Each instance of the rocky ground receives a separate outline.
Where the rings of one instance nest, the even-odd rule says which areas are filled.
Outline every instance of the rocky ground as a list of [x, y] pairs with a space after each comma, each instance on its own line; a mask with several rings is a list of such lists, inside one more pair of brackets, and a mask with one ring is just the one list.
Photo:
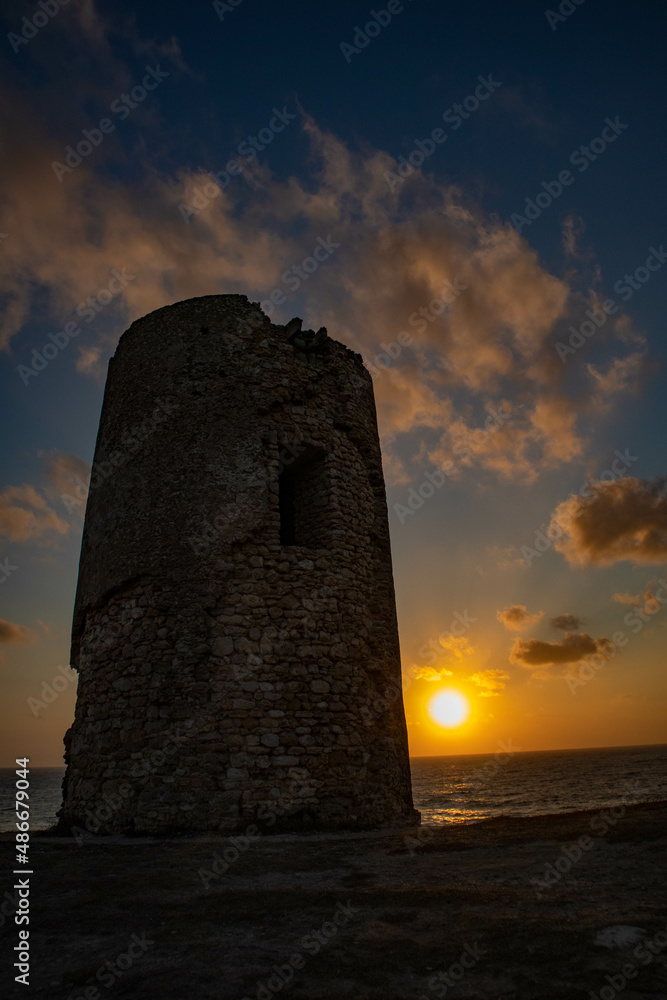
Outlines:
[[[433, 1000], [440, 997], [494, 1000], [558, 1000], [598, 997], [602, 1000], [667, 1000], [667, 891], [666, 886], [667, 802], [620, 807], [616, 814], [591, 812], [525, 819], [497, 819], [430, 832], [288, 836], [264, 836], [245, 842], [219, 838], [151, 839], [89, 838], [79, 846], [72, 838], [35, 835], [31, 843], [30, 987], [14, 985], [10, 995], [57, 1000], [187, 1000], [282, 1000]], [[18, 937], [11, 902], [5, 896], [0, 939], [4, 981]], [[14, 870], [12, 841], [6, 836], [0, 844], [4, 873]]]

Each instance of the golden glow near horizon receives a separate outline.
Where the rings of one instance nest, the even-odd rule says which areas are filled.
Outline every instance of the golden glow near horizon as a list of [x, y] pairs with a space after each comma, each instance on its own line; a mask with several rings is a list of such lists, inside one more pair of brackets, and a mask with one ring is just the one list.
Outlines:
[[470, 706], [467, 698], [455, 689], [441, 689], [429, 700], [428, 709], [431, 718], [439, 725], [446, 728], [454, 728], [460, 726], [467, 720], [470, 713]]

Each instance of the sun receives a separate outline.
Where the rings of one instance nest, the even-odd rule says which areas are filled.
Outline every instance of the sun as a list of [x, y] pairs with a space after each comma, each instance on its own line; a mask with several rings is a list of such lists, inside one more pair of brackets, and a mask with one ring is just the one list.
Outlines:
[[454, 728], [464, 723], [468, 717], [470, 709], [467, 699], [458, 691], [451, 689], [444, 689], [435, 694], [428, 703], [428, 710], [431, 717], [438, 725], [449, 728]]

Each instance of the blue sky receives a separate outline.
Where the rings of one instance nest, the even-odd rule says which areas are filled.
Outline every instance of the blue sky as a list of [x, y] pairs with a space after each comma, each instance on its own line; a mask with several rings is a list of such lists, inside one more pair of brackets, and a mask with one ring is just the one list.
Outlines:
[[[562, 659], [566, 632], [548, 623], [565, 612], [579, 619], [570, 634], [598, 643], [610, 637], [666, 571], [665, 499], [655, 480], [665, 475], [663, 378], [665, 267], [657, 266], [666, 235], [663, 18], [655, 5], [563, 3], [559, 21], [538, 5], [393, 3], [394, 14], [345, 0], [331, 8], [244, 0], [234, 6], [69, 2], [43, 24], [38, 5], [6, 4], [1, 69], [7, 100], [0, 217], [2, 285], [0, 556], [12, 568], [1, 587], [0, 670], [9, 708], [3, 747], [7, 761], [26, 751], [40, 764], [57, 764], [74, 705], [74, 683], [36, 715], [29, 704], [67, 661], [83, 507], [65, 504], [92, 459], [108, 360], [123, 329], [152, 308], [193, 295], [240, 291], [262, 302], [277, 288], [287, 297], [272, 315], [278, 323], [299, 315], [362, 353], [369, 364], [407, 332], [391, 368], [376, 362], [376, 394], [385, 465], [412, 752], [482, 752], [513, 733], [524, 749], [664, 741], [664, 623], [659, 612], [593, 680], [574, 692], [566, 684], [586, 660]], [[450, 734], [430, 728], [422, 706], [443, 682], [465, 691], [475, 709], [468, 730]], [[574, 520], [562, 539], [528, 565], [521, 552], [564, 504]], [[320, 240], [339, 245], [295, 288], [283, 277], [308, 257]], [[427, 477], [451, 464], [454, 473], [414, 512], [399, 514]], [[556, 349], [587, 321], [587, 310], [604, 321], [563, 363]], [[34, 356], [70, 323], [79, 331], [36, 373]], [[504, 405], [511, 418], [464, 454], [489, 410]], [[570, 500], [588, 479], [594, 484], [628, 448], [633, 462], [582, 499]], [[458, 645], [437, 642], [457, 612], [477, 618]], [[85, 135], [100, 139], [72, 169], [54, 168]], [[437, 316], [432, 305], [446, 285], [467, 286]], [[441, 648], [430, 676], [418, 651], [433, 639]], [[232, 160], [241, 164], [222, 191], [211, 179]], [[509, 629], [496, 613], [524, 606], [526, 618]], [[430, 155], [396, 184], [400, 163], [419, 163], [419, 147]], [[528, 198], [543, 208], [530, 224], [522, 224]], [[426, 330], [408, 318], [426, 308]], [[253, 157], [244, 141], [263, 134]], [[621, 289], [637, 273], [631, 297]]]

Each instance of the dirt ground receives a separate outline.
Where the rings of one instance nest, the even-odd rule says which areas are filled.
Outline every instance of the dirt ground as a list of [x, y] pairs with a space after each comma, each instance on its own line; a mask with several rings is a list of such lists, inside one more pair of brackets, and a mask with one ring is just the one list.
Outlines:
[[[620, 807], [621, 816], [598, 811], [529, 818], [498, 819], [433, 831], [322, 835], [264, 835], [231, 843], [229, 838], [149, 839], [87, 838], [80, 846], [70, 837], [35, 835], [31, 842], [30, 987], [12, 983], [12, 949], [18, 942], [11, 898], [4, 895], [0, 931], [3, 982], [10, 982], [10, 995], [57, 1000], [190, 1000], [325, 1000], [433, 1000], [440, 997], [488, 1000], [564, 1000], [594, 996], [603, 1000], [667, 1000], [667, 802]], [[7, 835], [0, 843], [6, 888], [12, 888], [14, 847]]]

